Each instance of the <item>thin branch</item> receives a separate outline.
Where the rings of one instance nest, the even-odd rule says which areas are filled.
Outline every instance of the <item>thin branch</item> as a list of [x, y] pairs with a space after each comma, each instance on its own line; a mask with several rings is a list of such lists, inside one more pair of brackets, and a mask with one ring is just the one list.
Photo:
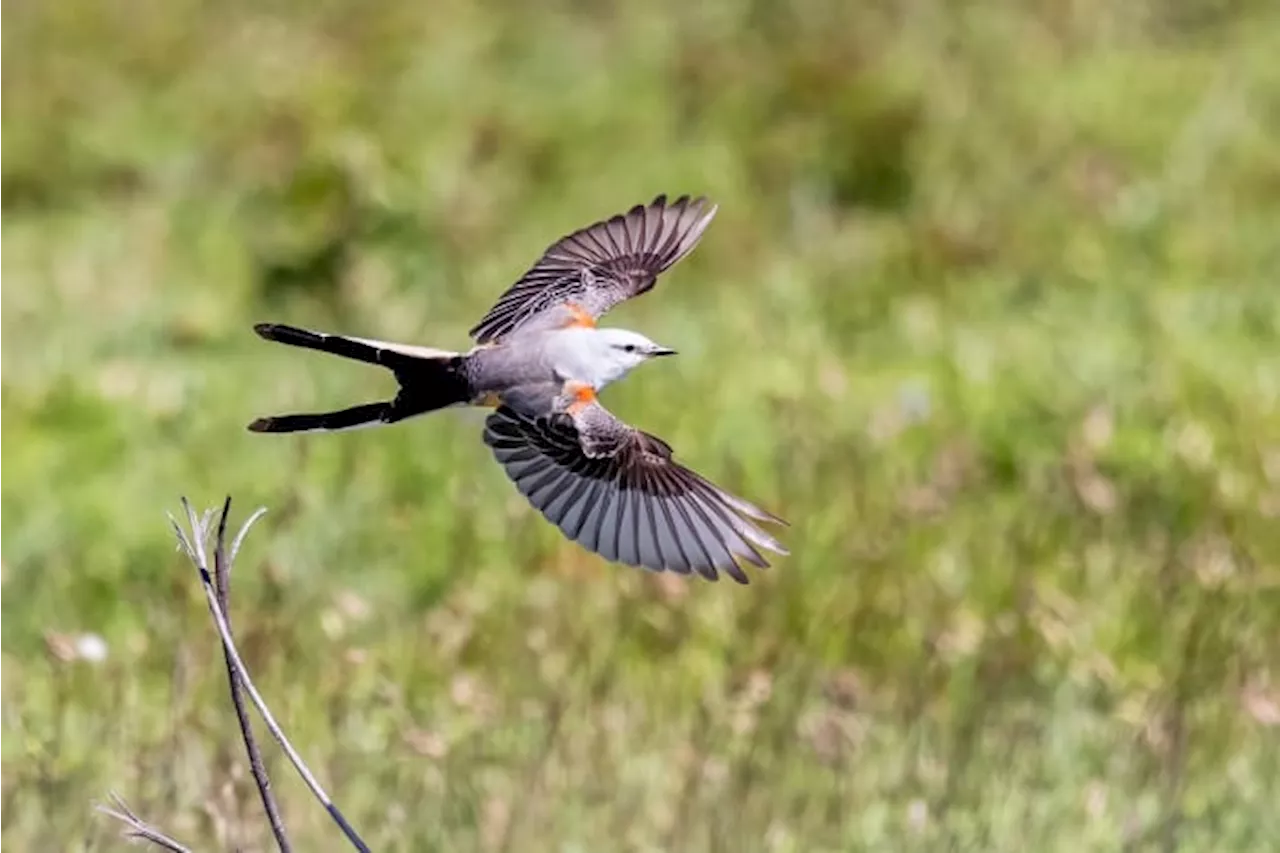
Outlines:
[[[276, 800], [271, 790], [271, 785], [244, 701], [241, 681], [230, 653], [224, 644], [224, 655], [232, 701], [243, 738], [253, 777], [258, 789], [271, 829], [281, 853], [291, 853], [292, 848], [287, 836]], [[228, 495], [222, 507], [215, 538], [214, 571], [218, 603], [224, 614], [229, 613], [229, 594], [230, 572], [235, 553], [251, 526], [266, 510], [261, 508], [245, 522], [235, 539], [229, 556], [226, 547], [227, 524], [232, 499]]]
[[109, 794], [112, 805], [97, 804], [96, 810], [125, 824], [124, 836], [131, 839], [135, 838], [145, 840], [172, 853], [191, 853], [190, 849], [153, 827], [137, 816], [123, 799], [115, 791]]
[[[192, 534], [189, 539], [171, 514], [170, 519], [180, 543], [198, 571], [208, 606], [213, 617], [226, 654], [242, 684], [270, 731], [313, 794], [321, 802], [352, 845], [358, 850], [367, 853], [369, 849], [318, 782], [287, 738], [252, 681], [235, 645], [224, 613], [221, 607], [208, 569], [209, 563], [205, 546], [211, 517], [199, 518], [188, 500], [183, 496], [182, 503], [187, 515]], [[260, 513], [252, 517], [250, 522], [258, 517]]]

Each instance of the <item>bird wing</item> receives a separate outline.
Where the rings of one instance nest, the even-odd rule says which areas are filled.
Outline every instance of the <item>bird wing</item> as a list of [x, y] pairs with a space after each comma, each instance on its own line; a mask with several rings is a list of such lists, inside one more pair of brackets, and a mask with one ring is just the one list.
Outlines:
[[618, 304], [652, 289], [658, 276], [693, 250], [718, 209], [703, 197], [692, 199], [686, 195], [669, 204], [664, 194], [648, 205], [636, 205], [629, 211], [571, 233], [554, 243], [530, 270], [511, 286], [469, 334], [479, 343], [494, 343], [556, 308], [577, 308], [593, 321]]
[[789, 551], [752, 521], [786, 522], [723, 490], [674, 460], [671, 447], [656, 437], [625, 424], [597, 403], [575, 408], [574, 413], [532, 417], [503, 406], [486, 418], [484, 440], [520, 492], [570, 539], [609, 560], [656, 571], [668, 570], [687, 575], [693, 572], [714, 581], [721, 571], [744, 585], [748, 580], [738, 560], [766, 568], [760, 548], [784, 555]]

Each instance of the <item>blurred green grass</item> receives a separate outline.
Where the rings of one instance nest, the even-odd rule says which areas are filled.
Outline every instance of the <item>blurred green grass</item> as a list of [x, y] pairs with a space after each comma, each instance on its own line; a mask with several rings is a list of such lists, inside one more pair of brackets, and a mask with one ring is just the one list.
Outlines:
[[[238, 565], [233, 614], [247, 659], [276, 713], [366, 839], [378, 849], [1026, 850], [1263, 849], [1280, 836], [1274, 801], [1280, 770], [1280, 313], [1276, 198], [1280, 198], [1280, 17], [1264, 2], [729, 3], [520, 4], [512, 2], [206, 4], [180, 0], [153, 9], [76, 0], [5, 7], [3, 101], [3, 839], [6, 849], [114, 849], [117, 830], [89, 810], [111, 788], [178, 837], [263, 849], [268, 844], [225, 694], [223, 668], [196, 584], [174, 549], [163, 515], [178, 498], [271, 508]], [[453, 412], [385, 430], [274, 440], [243, 431], [257, 414], [365, 400], [384, 376], [258, 341], [249, 326], [262, 319], [450, 347], [552, 238], [660, 193], [708, 193], [722, 208], [698, 251], [649, 295], [609, 316], [682, 351], [607, 393], [619, 415], [668, 439], [687, 462], [789, 518], [791, 556], [746, 588], [677, 582], [606, 565], [565, 543], [516, 496], [478, 438], [479, 417]], [[285, 816], [301, 847], [336, 847], [333, 832], [284, 765], [272, 763]], [[105, 639], [105, 661], [76, 660], [79, 633]]]

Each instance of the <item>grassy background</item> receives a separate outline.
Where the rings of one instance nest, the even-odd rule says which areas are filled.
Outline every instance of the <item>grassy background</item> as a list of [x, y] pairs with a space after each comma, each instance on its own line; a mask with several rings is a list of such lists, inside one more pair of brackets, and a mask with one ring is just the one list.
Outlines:
[[[249, 664], [278, 716], [364, 837], [379, 850], [1262, 850], [1280, 839], [1280, 281], [1280, 19], [1271, 3], [1222, 0], [849, 3], [836, 0], [528, 4], [507, 0], [137, 4], [9, 2], [3, 32], [3, 841], [6, 849], [117, 849], [116, 828], [89, 810], [111, 788], [168, 831], [205, 847], [268, 847], [201, 595], [163, 520], [181, 493], [206, 506], [234, 494], [238, 515], [269, 506], [238, 565], [233, 614]], [[705, 192], [722, 205], [699, 250], [648, 296], [609, 316], [682, 351], [607, 393], [609, 407], [670, 441], [684, 460], [790, 519], [793, 554], [746, 588], [676, 580], [609, 566], [566, 543], [519, 498], [479, 440], [479, 415], [453, 412], [389, 429], [297, 438], [249, 435], [255, 415], [364, 401], [391, 384], [374, 370], [259, 342], [249, 325], [262, 319], [450, 347], [553, 237], [660, 193]], [[288, 823], [302, 849], [337, 849], [328, 820], [272, 751], [274, 778]], [[85, 660], [77, 636], [104, 639], [105, 660]]]

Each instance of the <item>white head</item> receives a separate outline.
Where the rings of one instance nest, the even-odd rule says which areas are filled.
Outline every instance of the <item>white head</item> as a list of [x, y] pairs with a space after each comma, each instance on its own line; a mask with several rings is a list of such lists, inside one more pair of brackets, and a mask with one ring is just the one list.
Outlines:
[[614, 328], [596, 328], [589, 337], [591, 351], [590, 356], [594, 385], [599, 388], [624, 376], [640, 364], [652, 358], [676, 354], [674, 350], [657, 344], [643, 335], [629, 330]]

